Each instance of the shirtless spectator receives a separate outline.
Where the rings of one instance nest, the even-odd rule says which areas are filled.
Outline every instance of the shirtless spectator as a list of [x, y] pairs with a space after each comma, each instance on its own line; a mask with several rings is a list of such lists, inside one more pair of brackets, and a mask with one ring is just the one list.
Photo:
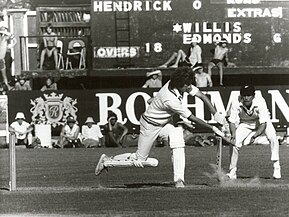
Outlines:
[[30, 85], [30, 81], [25, 79], [26, 78], [22, 75], [20, 75], [15, 84], [14, 90], [19, 91], [27, 91], [32, 90], [31, 86]]
[[122, 145], [124, 137], [128, 132], [128, 130], [126, 126], [119, 122], [117, 122], [117, 117], [115, 113], [111, 112], [108, 115], [108, 122], [104, 127], [105, 141], [105, 145], [108, 147], [122, 147]]
[[228, 55], [227, 40], [225, 39], [221, 39], [221, 40], [216, 46], [213, 53], [214, 53], [213, 58], [209, 63], [208, 66], [208, 73], [211, 77], [212, 73], [212, 68], [216, 66], [217, 66], [219, 70], [220, 80], [219, 84], [222, 86], [223, 86], [223, 70], [224, 66], [227, 66], [228, 62]]
[[44, 48], [41, 53], [40, 62], [40, 69], [43, 69], [44, 59], [45, 61], [45, 55], [47, 55], [47, 57], [51, 57], [53, 54], [55, 66], [55, 69], [57, 69], [58, 56], [57, 45], [57, 35], [52, 30], [52, 25], [50, 24], [48, 24], [46, 28], [46, 33], [44, 33], [43, 41], [44, 45]]
[[205, 72], [204, 71], [202, 66], [196, 66], [198, 67], [194, 67], [193, 70], [195, 73], [196, 87], [212, 87], [212, 81], [210, 76]]

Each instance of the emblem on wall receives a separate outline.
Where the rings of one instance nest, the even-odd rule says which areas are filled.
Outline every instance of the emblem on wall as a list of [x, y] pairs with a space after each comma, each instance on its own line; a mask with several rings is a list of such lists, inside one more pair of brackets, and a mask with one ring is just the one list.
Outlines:
[[53, 92], [54, 93], [48, 94], [43, 94], [43, 97], [39, 97], [34, 100], [30, 99], [30, 103], [33, 107], [29, 110], [32, 114], [32, 123], [38, 124], [36, 123], [50, 124], [54, 127], [58, 126], [59, 125], [64, 125], [68, 116], [71, 116], [75, 118], [73, 119], [77, 119], [76, 113], [78, 110], [76, 106], [75, 106], [77, 103], [77, 99], [73, 99], [70, 97], [63, 97], [64, 94], [57, 94]]

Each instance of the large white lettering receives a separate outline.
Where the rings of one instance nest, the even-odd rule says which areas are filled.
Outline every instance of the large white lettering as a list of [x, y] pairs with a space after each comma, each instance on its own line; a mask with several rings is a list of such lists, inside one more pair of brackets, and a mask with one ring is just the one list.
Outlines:
[[94, 58], [117, 58], [115, 57], [122, 58], [129, 58], [127, 57], [134, 58], [139, 57], [139, 53], [140, 47], [133, 46], [131, 47], [98, 47], [100, 48], [94, 47]]
[[[289, 107], [288, 105], [282, 96], [280, 92], [281, 91], [275, 90], [269, 90], [268, 93], [271, 94], [272, 106], [272, 122], [279, 122], [279, 119], [277, 117], [276, 104], [281, 111], [285, 118], [288, 123], [289, 121]], [[289, 90], [286, 90], [286, 93], [289, 93]]]
[[172, 11], [171, 2], [172, 1], [149, 1], [151, 0], [143, 1], [136, 1], [138, 0], [130, 1], [105, 1], [95, 0], [93, 3], [93, 11], [96, 12], [110, 12], [121, 11], [125, 12], [134, 11]]
[[253, 35], [250, 33], [221, 33], [219, 34], [183, 34], [183, 44], [191, 44], [192, 41], [195, 40], [199, 43], [207, 44], [211, 44], [216, 41], [220, 41], [223, 38], [225, 38], [229, 44], [238, 44], [242, 42], [245, 43], [250, 43], [252, 40], [251, 36]]
[[230, 18], [264, 18], [268, 17], [277, 18], [282, 18], [283, 16], [283, 14], [282, 7], [279, 7], [275, 8], [228, 8], [227, 11], [227, 17]]
[[[118, 121], [122, 123], [126, 123], [127, 121], [127, 119], [126, 118], [122, 119], [122, 112], [119, 108], [122, 102], [122, 100], [120, 96], [118, 94], [114, 93], [96, 93], [95, 95], [98, 99], [99, 97], [99, 115], [100, 119], [99, 124], [102, 125], [106, 124], [107, 123], [108, 111], [110, 111], [114, 112], [117, 116]], [[112, 102], [111, 105], [110, 107], [109, 105], [109, 99], [110, 97]]]
[[[123, 123], [129, 123], [135, 125], [139, 125], [139, 120], [136, 114], [139, 114], [145, 111], [148, 106], [147, 102], [151, 96], [145, 92], [139, 91], [132, 93], [126, 97], [124, 97], [116, 93], [96, 93], [95, 95], [99, 102], [99, 124], [103, 125], [107, 123], [108, 112], [110, 111], [114, 112], [117, 116], [118, 120]], [[285, 98], [281, 95], [280, 90], [273, 90], [275, 89], [266, 91], [267, 95], [263, 90], [256, 90], [256, 96], [261, 96], [265, 94], [264, 98], [267, 102], [267, 104], [272, 116], [272, 122], [276, 123], [289, 122], [289, 97]], [[212, 104], [218, 112], [228, 115], [233, 101], [238, 100], [239, 90], [232, 90], [226, 99], [219, 90], [213, 90], [211, 91], [203, 91], [204, 94], [209, 96]], [[205, 120], [205, 106], [203, 101], [197, 97], [192, 97], [186, 93], [183, 98], [183, 105], [189, 108], [195, 116], [210, 123], [215, 123], [212, 114], [209, 120]], [[144, 100], [144, 108], [136, 103], [139, 100]], [[289, 89], [285, 91], [289, 95]], [[157, 92], [152, 93], [152, 95], [155, 96]], [[137, 112], [136, 109], [142, 110]], [[283, 117], [279, 117], [281, 113]], [[128, 118], [123, 118], [126, 116]], [[140, 99], [136, 98], [140, 97]]]
[[[135, 101], [138, 96], [141, 96], [144, 100], [144, 102], [146, 102], [151, 98], [147, 93], [141, 92], [136, 92], [129, 96], [126, 103], [126, 113], [128, 118], [131, 123], [135, 125], [139, 125], [139, 121], [136, 117], [135, 113]], [[149, 104], [145, 103], [146, 107], [145, 109], [149, 106], [147, 105]]]

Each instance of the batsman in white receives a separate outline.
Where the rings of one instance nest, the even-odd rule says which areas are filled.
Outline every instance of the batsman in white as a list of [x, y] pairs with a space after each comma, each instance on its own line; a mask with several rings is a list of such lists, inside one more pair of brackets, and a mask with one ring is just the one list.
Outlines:
[[227, 175], [229, 179], [237, 179], [237, 164], [239, 155], [239, 151], [247, 137], [251, 137], [250, 141], [251, 145], [257, 137], [263, 134], [265, 134], [270, 143], [271, 151], [271, 160], [273, 163], [274, 170], [273, 174], [273, 178], [277, 179], [281, 179], [281, 170], [279, 160], [279, 145], [274, 126], [271, 122], [269, 112], [264, 98], [260, 95], [255, 95], [255, 87], [250, 85], [246, 86], [242, 86], [240, 90], [240, 95], [238, 100], [233, 101], [230, 111], [229, 121], [229, 125], [231, 133], [232, 139], [232, 144], [235, 144], [230, 147], [230, 154], [231, 160], [229, 169], [229, 173]]
[[[149, 166], [156, 167], [158, 164], [158, 160], [153, 158], [148, 158], [153, 143], [157, 138], [159, 136], [163, 138], [166, 137], [169, 139], [169, 144], [172, 151], [172, 158], [175, 187], [184, 187], [185, 157], [185, 144], [183, 136], [183, 131], [182, 127], [175, 127], [172, 123], [172, 115], [177, 114], [190, 121], [195, 122], [203, 126], [212, 130], [217, 134], [221, 134], [217, 127], [208, 124], [202, 120], [194, 116], [189, 109], [183, 106], [182, 102], [183, 94], [186, 92], [192, 95], [201, 95], [199, 89], [192, 85], [194, 78], [194, 74], [189, 67], [182, 67], [176, 69], [171, 75], [170, 81], [164, 85], [153, 99], [147, 109], [142, 115], [140, 119], [140, 134], [138, 142], [138, 147], [136, 153], [126, 153], [110, 158], [103, 154], [99, 160], [95, 170], [95, 175], [99, 175], [102, 171], [108, 167], [128, 167], [132, 166], [139, 167]], [[210, 104], [215, 116], [221, 123], [224, 119], [224, 116], [216, 112], [212, 105]]]

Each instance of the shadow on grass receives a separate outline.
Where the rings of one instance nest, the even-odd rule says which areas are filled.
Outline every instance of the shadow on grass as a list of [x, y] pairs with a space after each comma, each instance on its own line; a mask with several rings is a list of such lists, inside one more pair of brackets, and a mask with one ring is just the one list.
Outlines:
[[0, 187], [0, 191], [10, 191], [9, 188], [2, 187], [1, 189]]
[[[126, 184], [113, 186], [109, 186], [109, 188], [115, 188], [113, 189], [124, 188], [132, 189], [137, 188], [150, 188], [154, 187], [169, 188], [175, 188], [175, 183], [173, 182], [164, 182], [162, 183], [138, 183]], [[208, 184], [201, 183], [199, 184], [195, 184], [195, 186], [208, 186]], [[191, 185], [184, 185], [187, 187], [191, 187]]]

